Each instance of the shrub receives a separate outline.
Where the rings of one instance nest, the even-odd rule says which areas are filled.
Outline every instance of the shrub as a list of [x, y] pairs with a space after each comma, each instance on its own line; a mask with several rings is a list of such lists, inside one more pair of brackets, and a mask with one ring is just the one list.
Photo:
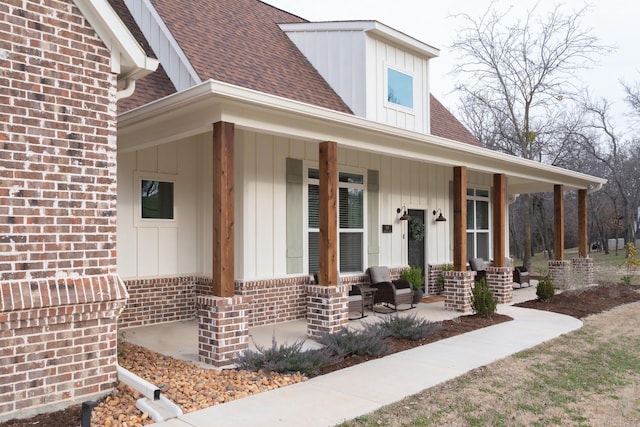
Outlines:
[[413, 289], [422, 289], [422, 285], [424, 284], [424, 278], [422, 272], [422, 268], [418, 266], [412, 266], [407, 269], [403, 270], [401, 274], [401, 278], [409, 282]]
[[536, 294], [539, 300], [544, 301], [550, 300], [554, 297], [555, 293], [555, 289], [551, 279], [547, 274], [543, 279], [539, 281], [536, 290]]
[[274, 337], [270, 348], [268, 348], [256, 345], [256, 351], [248, 350], [235, 360], [236, 365], [241, 369], [256, 371], [262, 370], [267, 373], [272, 372], [286, 373], [291, 372], [299, 372], [305, 374], [313, 373], [323, 366], [333, 363], [338, 360], [335, 356], [323, 349], [319, 350], [310, 350], [306, 351], [302, 350], [303, 341], [297, 341], [290, 345], [286, 344], [278, 345]]
[[472, 292], [471, 303], [472, 310], [476, 313], [483, 316], [488, 316], [495, 313], [497, 308], [497, 300], [484, 277], [480, 280], [475, 282]]
[[374, 324], [367, 325], [367, 330], [369, 330], [371, 335], [377, 335], [385, 337], [389, 337], [414, 340], [419, 340], [442, 328], [442, 322], [432, 322], [425, 319], [418, 318], [414, 315], [404, 317], [396, 316], [390, 316], [381, 321]]
[[316, 340], [321, 344], [334, 356], [343, 358], [352, 354], [361, 355], [379, 356], [388, 352], [388, 346], [385, 337], [372, 333], [370, 329], [366, 328], [363, 330], [356, 331], [345, 328], [341, 328], [341, 330], [335, 333], [324, 333]]

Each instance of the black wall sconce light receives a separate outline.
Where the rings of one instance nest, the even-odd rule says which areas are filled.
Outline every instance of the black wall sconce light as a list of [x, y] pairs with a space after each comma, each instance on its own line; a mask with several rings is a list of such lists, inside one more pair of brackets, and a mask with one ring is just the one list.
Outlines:
[[408, 216], [407, 210], [405, 205], [403, 205], [402, 208], [397, 208], [396, 212], [399, 214], [402, 212], [403, 212], [402, 216], [398, 219], [401, 221], [407, 221], [411, 220], [411, 216], [409, 214]]
[[439, 217], [438, 215], [435, 220], [437, 222], [444, 222], [448, 220], [444, 217], [440, 208], [437, 209], [432, 211], [434, 216], [439, 213]]

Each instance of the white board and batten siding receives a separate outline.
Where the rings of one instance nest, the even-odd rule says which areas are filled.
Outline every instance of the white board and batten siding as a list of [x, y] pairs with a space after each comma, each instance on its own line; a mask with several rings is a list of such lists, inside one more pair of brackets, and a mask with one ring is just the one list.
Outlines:
[[[197, 200], [196, 163], [196, 143], [172, 143], [128, 153], [118, 153], [118, 208], [117, 227], [118, 249], [118, 272], [124, 279], [192, 274], [197, 272], [196, 260], [197, 210], [193, 200]], [[140, 179], [153, 179], [174, 182], [174, 220], [146, 220], [140, 218]]]
[[[334, 90], [352, 110], [355, 115], [385, 124], [426, 134], [430, 133], [429, 72], [429, 58], [435, 56], [437, 51], [429, 46], [408, 42], [406, 37], [379, 23], [366, 21], [289, 24], [280, 25], [285, 32]], [[413, 77], [413, 108], [406, 108], [387, 102], [387, 79], [388, 67]], [[398, 40], [394, 42], [394, 35], [398, 35]]]
[[[130, 153], [119, 153], [118, 186], [118, 272], [125, 279], [212, 273], [212, 203], [211, 132], [188, 139]], [[307, 167], [318, 167], [318, 144], [236, 129], [234, 173], [235, 183], [235, 277], [241, 281], [287, 277], [287, 184], [286, 169], [287, 157], [303, 161], [305, 177]], [[338, 169], [367, 174], [368, 169], [378, 171], [378, 221], [376, 233], [367, 233], [365, 240], [378, 244], [368, 245], [379, 249], [375, 265], [401, 266], [407, 264], [407, 222], [400, 220], [396, 210], [402, 207], [425, 210], [426, 228], [425, 238], [427, 263], [449, 262], [452, 258], [451, 226], [453, 221], [450, 191], [453, 173], [451, 168], [344, 148], [338, 145]], [[168, 179], [175, 183], [175, 220], [166, 222], [139, 220], [139, 181], [141, 177]], [[470, 171], [469, 185], [491, 188], [491, 175]], [[442, 223], [435, 222], [431, 211], [440, 208], [449, 221]], [[393, 233], [382, 233], [382, 225], [392, 225]], [[364, 266], [372, 265], [365, 257]]]

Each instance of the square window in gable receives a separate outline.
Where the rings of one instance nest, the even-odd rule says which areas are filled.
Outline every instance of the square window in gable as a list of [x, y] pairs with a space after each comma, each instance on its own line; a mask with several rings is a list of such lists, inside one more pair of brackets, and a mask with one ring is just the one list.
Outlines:
[[387, 101], [400, 106], [413, 109], [413, 77], [407, 74], [403, 73], [391, 68], [387, 68]]

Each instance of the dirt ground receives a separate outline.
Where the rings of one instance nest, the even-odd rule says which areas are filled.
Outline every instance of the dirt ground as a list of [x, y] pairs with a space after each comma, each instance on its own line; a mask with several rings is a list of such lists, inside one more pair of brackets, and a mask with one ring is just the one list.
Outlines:
[[[240, 371], [228, 371], [229, 374], [215, 375], [209, 370], [207, 374], [165, 357], [129, 344], [128, 349], [120, 360], [122, 365], [142, 376], [158, 383], [158, 378], [164, 378], [164, 393], [189, 411], [259, 392], [305, 380], [305, 377], [266, 376]], [[518, 306], [558, 312], [580, 318], [605, 311], [620, 305], [640, 300], [640, 293], [622, 284], [608, 284], [576, 291], [563, 292], [547, 302], [529, 301]], [[135, 409], [136, 394], [122, 385], [95, 410], [91, 426], [122, 426], [124, 421], [129, 427], [146, 425], [153, 422]], [[470, 315], [443, 322], [443, 328], [420, 342], [397, 340], [392, 343], [392, 353], [509, 320], [508, 316], [496, 315], [489, 317]], [[54, 427], [65, 426], [72, 427], [80, 425], [80, 405], [65, 410], [29, 418], [0, 423], [0, 427]], [[213, 394], [218, 402], [202, 401], [201, 387], [212, 387], [203, 381], [208, 374], [221, 392]], [[367, 358], [351, 357], [340, 363], [329, 367], [318, 374], [322, 374], [368, 360]], [[599, 321], [600, 316], [590, 316], [588, 321], [590, 326], [603, 329], [602, 334], [613, 324], [611, 320]], [[513, 378], [521, 374], [516, 366], [508, 366], [503, 361], [493, 364]], [[633, 406], [633, 402], [621, 402], [619, 398], [615, 403]], [[167, 372], [161, 373], [161, 366], [166, 366]], [[629, 316], [624, 310], [619, 316]], [[591, 419], [597, 419], [599, 414], [595, 413]], [[481, 392], [478, 398], [482, 399]]]

